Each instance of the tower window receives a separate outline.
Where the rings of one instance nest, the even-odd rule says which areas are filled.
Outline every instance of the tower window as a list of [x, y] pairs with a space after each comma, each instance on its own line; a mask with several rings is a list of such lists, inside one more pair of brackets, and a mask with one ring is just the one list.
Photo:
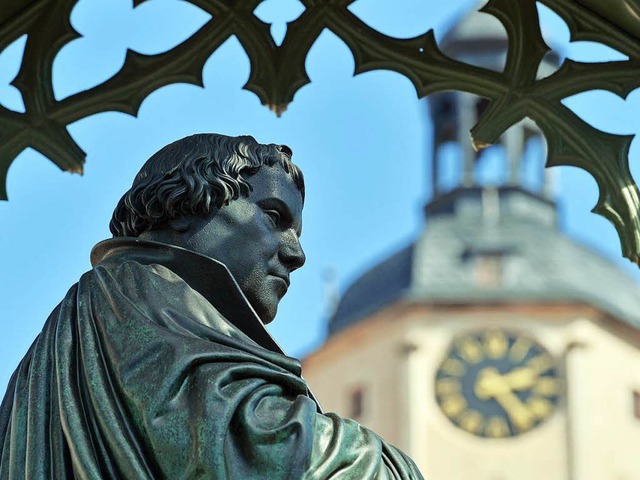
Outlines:
[[640, 420], [640, 391], [636, 390], [633, 393], [633, 409], [634, 415], [636, 419]]
[[437, 105], [437, 115], [447, 117], [454, 113], [454, 99], [450, 96], [444, 96], [441, 101]]
[[503, 288], [508, 281], [505, 277], [505, 267], [509, 257], [513, 254], [512, 249], [508, 247], [486, 248], [479, 248], [471, 247], [464, 250], [462, 254], [462, 259], [466, 264], [470, 271], [470, 276], [475, 287], [483, 289]]
[[503, 274], [503, 268], [502, 255], [493, 253], [487, 254], [487, 253], [477, 255], [474, 260], [473, 271], [474, 281], [477, 286], [485, 288], [496, 288], [502, 286]]
[[363, 416], [364, 412], [365, 402], [365, 391], [363, 387], [357, 387], [351, 391], [350, 395], [349, 416], [354, 419], [359, 419]]
[[480, 117], [488, 107], [490, 103], [489, 99], [483, 98], [479, 98], [481, 99], [478, 99], [475, 105], [476, 114], [476, 118], [479, 119]]

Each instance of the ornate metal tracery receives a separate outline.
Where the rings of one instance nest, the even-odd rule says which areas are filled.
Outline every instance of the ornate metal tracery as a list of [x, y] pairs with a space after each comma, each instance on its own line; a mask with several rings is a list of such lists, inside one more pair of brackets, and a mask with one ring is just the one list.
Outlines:
[[[568, 96], [595, 89], [605, 89], [624, 98], [640, 85], [640, 5], [633, 0], [539, 0], [565, 19], [573, 39], [600, 42], [629, 56], [627, 61], [600, 63], [581, 63], [568, 60], [553, 75], [536, 81], [538, 66], [549, 49], [541, 36], [535, 0], [490, 0], [482, 10], [498, 18], [507, 29], [509, 46], [505, 70], [500, 73], [459, 62], [441, 53], [432, 31], [408, 40], [386, 36], [368, 26], [347, 8], [354, 0], [301, 0], [306, 10], [289, 25], [283, 43], [278, 47], [270, 34], [270, 27], [253, 13], [262, 0], [186, 0], [213, 16], [195, 34], [167, 52], [151, 56], [129, 51], [121, 69], [103, 84], [56, 101], [52, 83], [52, 63], [62, 47], [79, 36], [70, 24], [71, 11], [78, 0], [16, 0], [0, 6], [0, 51], [24, 33], [28, 36], [21, 68], [13, 84], [21, 91], [26, 113], [15, 112], [0, 106], [0, 198], [6, 199], [6, 173], [12, 161], [24, 148], [33, 147], [64, 170], [81, 173], [86, 155], [67, 132], [67, 125], [99, 112], [116, 111], [136, 115], [143, 100], [156, 89], [180, 81], [202, 86], [203, 63], [232, 35], [236, 36], [250, 59], [251, 74], [244, 88], [255, 93], [263, 103], [280, 116], [300, 88], [309, 82], [304, 63], [311, 47], [325, 27], [347, 44], [355, 59], [355, 74], [378, 69], [396, 70], [411, 80], [419, 97], [445, 90], [461, 90], [486, 98], [491, 102], [470, 134], [477, 149], [495, 142], [508, 128], [525, 117], [533, 119], [543, 131], [549, 146], [547, 166], [570, 165], [584, 169], [595, 178], [601, 193], [594, 212], [606, 217], [618, 230], [624, 256], [638, 264], [640, 260], [640, 195], [628, 169], [628, 154], [632, 136], [607, 134], [587, 124], [560, 102]], [[134, 7], [147, 1], [134, 0]]]

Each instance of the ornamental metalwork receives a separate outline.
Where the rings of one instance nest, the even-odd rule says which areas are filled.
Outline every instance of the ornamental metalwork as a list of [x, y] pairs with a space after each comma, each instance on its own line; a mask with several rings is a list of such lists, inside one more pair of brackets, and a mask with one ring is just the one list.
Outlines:
[[[355, 74], [378, 69], [394, 70], [410, 79], [420, 97], [446, 90], [463, 91], [489, 99], [489, 104], [470, 134], [475, 147], [479, 149], [495, 142], [507, 129], [527, 116], [537, 123], [548, 142], [547, 166], [571, 165], [589, 172], [599, 185], [600, 197], [593, 211], [610, 220], [619, 234], [623, 255], [638, 264], [640, 260], [640, 195], [628, 167], [628, 151], [633, 136], [605, 133], [588, 124], [561, 103], [563, 99], [588, 90], [605, 89], [624, 98], [640, 85], [640, 4], [634, 0], [539, 0], [565, 19], [573, 39], [599, 42], [626, 54], [629, 60], [603, 63], [583, 63], [566, 60], [556, 72], [544, 79], [535, 79], [538, 66], [549, 49], [541, 35], [535, 0], [490, 0], [481, 10], [496, 17], [506, 28], [509, 46], [504, 71], [497, 72], [457, 61], [440, 51], [432, 30], [412, 39], [390, 38], [367, 25], [347, 8], [356, 0], [300, 0], [306, 10], [288, 26], [282, 45], [275, 44], [268, 25], [253, 13], [262, 0], [187, 0], [213, 17], [193, 35], [167, 52], [151, 56], [129, 51], [121, 70], [102, 84], [60, 100], [54, 99], [51, 64], [62, 47], [79, 36], [70, 24], [70, 14], [77, 0], [13, 0], [0, 6], [0, 51], [21, 35], [28, 34], [21, 69], [13, 83], [21, 92], [25, 106], [24, 114], [0, 107], [0, 198], [6, 199], [6, 173], [12, 161], [24, 148], [33, 147], [64, 170], [81, 173], [86, 156], [67, 130], [67, 125], [99, 112], [116, 111], [136, 115], [143, 100], [154, 91], [171, 83], [184, 82], [202, 86], [202, 70], [207, 59], [232, 35], [236, 36], [250, 59], [251, 73], [245, 87], [278, 115], [282, 114], [299, 89], [310, 81], [304, 68], [308, 52], [324, 28], [330, 30], [346, 44], [355, 58]], [[146, 0], [134, 0], [135, 7]]]

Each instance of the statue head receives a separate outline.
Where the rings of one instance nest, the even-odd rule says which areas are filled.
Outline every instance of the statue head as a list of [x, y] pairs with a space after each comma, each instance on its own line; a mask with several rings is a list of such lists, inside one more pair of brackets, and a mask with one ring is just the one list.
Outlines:
[[278, 303], [288, 289], [290, 273], [304, 264], [305, 257], [299, 242], [302, 225], [301, 217], [304, 200], [304, 182], [302, 172], [291, 161], [291, 151], [287, 146], [258, 144], [251, 136], [231, 137], [214, 134], [199, 134], [184, 138], [164, 147], [147, 161], [135, 178], [132, 186], [119, 201], [109, 226], [114, 236], [133, 236], [179, 246], [213, 258], [225, 264], [262, 321], [268, 324], [275, 316]]

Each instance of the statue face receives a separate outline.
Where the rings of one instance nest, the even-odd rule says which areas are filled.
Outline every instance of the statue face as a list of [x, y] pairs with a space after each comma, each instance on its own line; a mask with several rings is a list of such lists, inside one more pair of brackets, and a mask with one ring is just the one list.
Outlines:
[[301, 232], [303, 203], [301, 194], [292, 179], [279, 165], [269, 166], [264, 165], [253, 175], [245, 178], [252, 187], [250, 194], [232, 201], [206, 217], [194, 219], [185, 247], [216, 259], [226, 265], [264, 324], [272, 321], [276, 314], [278, 303], [288, 290], [290, 273], [304, 264], [305, 256], [299, 241]]

